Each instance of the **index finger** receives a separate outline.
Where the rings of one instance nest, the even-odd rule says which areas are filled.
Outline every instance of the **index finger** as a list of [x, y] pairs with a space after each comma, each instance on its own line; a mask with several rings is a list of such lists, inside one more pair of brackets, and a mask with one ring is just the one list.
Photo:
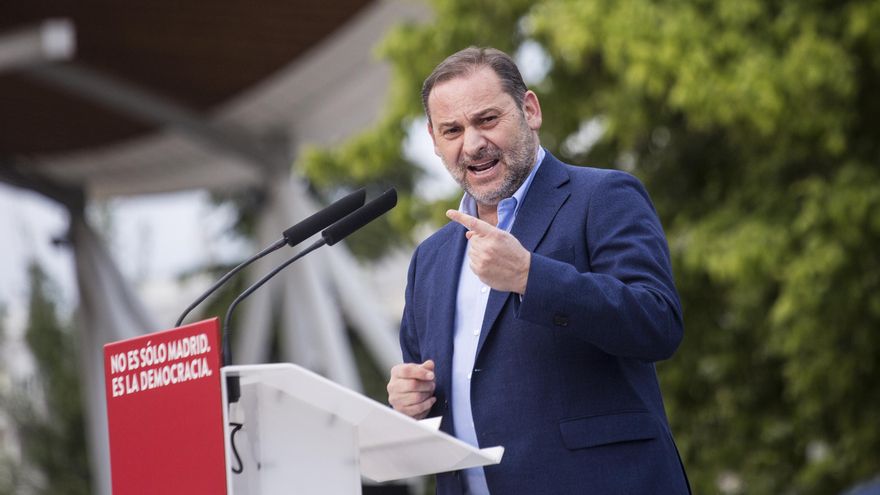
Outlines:
[[446, 212], [447, 217], [472, 231], [474, 231], [480, 234], [487, 234], [495, 227], [480, 219], [453, 209], [451, 209]]
[[398, 378], [422, 380], [430, 381], [434, 379], [434, 374], [432, 370], [427, 368], [422, 364], [412, 363], [405, 363], [394, 366], [391, 371], [391, 376]]

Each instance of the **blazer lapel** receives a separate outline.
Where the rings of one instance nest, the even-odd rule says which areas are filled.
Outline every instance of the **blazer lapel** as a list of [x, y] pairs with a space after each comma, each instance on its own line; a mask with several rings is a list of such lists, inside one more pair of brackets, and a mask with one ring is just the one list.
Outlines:
[[466, 236], [466, 228], [456, 224], [453, 232], [448, 239], [437, 252], [438, 256], [444, 259], [443, 263], [450, 263], [446, 268], [437, 270], [438, 277], [433, 284], [437, 305], [438, 316], [437, 320], [438, 326], [434, 329], [435, 335], [436, 354], [432, 357], [435, 361], [435, 367], [438, 383], [438, 388], [451, 391], [452, 358], [454, 338], [457, 295], [460, 273], [466, 250], [467, 241]]
[[[511, 232], [527, 250], [533, 252], [541, 241], [559, 209], [571, 193], [562, 186], [570, 180], [562, 164], [548, 152], [533, 180], [522, 205], [519, 210]], [[500, 292], [493, 289], [490, 293], [484, 318], [477, 350], [478, 356], [505, 303], [515, 294], [508, 292]]]

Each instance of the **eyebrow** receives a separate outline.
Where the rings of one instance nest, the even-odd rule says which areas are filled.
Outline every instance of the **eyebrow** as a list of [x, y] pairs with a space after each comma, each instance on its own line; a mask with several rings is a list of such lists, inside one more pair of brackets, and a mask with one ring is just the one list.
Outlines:
[[472, 116], [472, 120], [475, 119], [479, 119], [484, 117], [488, 114], [495, 113], [503, 113], [503, 109], [499, 107], [491, 107], [482, 110], [476, 113]]
[[[481, 110], [472, 115], [469, 120], [478, 120], [484, 117], [488, 114], [497, 113], [503, 113], [504, 109], [500, 107], [496, 106], [492, 106]], [[441, 130], [445, 128], [454, 127], [460, 125], [458, 119], [449, 121], [441, 122], [437, 122], [437, 128]]]
[[451, 120], [453, 121], [437, 122], [435, 126], [439, 129], [443, 129], [445, 128], [458, 126], [459, 124], [457, 120]]

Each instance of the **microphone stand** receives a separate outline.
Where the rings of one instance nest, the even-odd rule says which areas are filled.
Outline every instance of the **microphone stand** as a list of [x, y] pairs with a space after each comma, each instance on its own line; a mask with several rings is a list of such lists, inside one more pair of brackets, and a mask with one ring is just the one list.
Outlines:
[[292, 247], [307, 239], [322, 229], [346, 217], [358, 209], [364, 204], [366, 193], [364, 188], [360, 188], [284, 231], [281, 238], [268, 247], [243, 262], [226, 274], [206, 291], [181, 314], [174, 327], [179, 327], [188, 314], [234, 275], [248, 265], [270, 253], [281, 248], [286, 244]]
[[[397, 205], [397, 191], [391, 188], [374, 200], [351, 213], [324, 230], [321, 234], [321, 238], [270, 272], [244, 291], [230, 304], [225, 316], [222, 329], [223, 367], [232, 364], [231, 346], [229, 344], [229, 325], [232, 313], [238, 304], [289, 265], [311, 252], [325, 245], [333, 245], [367, 224]], [[238, 401], [241, 395], [239, 377], [227, 376], [227, 399], [230, 404]]]
[[287, 242], [282, 238], [253, 256], [245, 260], [223, 276], [208, 289], [197, 299], [189, 306], [185, 309], [178, 319], [174, 326], [179, 327], [187, 315], [196, 307], [213, 293], [221, 286], [226, 283], [229, 279], [251, 263], [283, 247]]
[[[326, 241], [322, 238], [289, 259], [263, 277], [240, 294], [230, 305], [224, 318], [222, 329], [222, 346], [223, 353], [222, 358], [224, 367], [232, 364], [232, 356], [231, 347], [229, 344], [229, 327], [231, 320], [231, 316], [236, 307], [245, 299], [285, 268], [307, 254], [326, 244]], [[238, 377], [227, 376], [227, 392], [229, 403], [237, 402], [240, 397], [240, 386]]]

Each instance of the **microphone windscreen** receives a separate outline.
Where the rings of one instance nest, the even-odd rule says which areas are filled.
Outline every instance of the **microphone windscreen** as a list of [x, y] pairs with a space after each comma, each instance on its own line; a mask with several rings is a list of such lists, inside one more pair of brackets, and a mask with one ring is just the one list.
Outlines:
[[333, 245], [388, 211], [397, 204], [397, 194], [395, 189], [392, 188], [381, 195], [361, 208], [330, 226], [322, 232], [322, 236], [327, 245]]
[[283, 236], [286, 243], [290, 246], [294, 246], [350, 214], [359, 208], [364, 204], [366, 196], [365, 189], [361, 188], [337, 201], [326, 208], [314, 214], [302, 221], [284, 231]]

